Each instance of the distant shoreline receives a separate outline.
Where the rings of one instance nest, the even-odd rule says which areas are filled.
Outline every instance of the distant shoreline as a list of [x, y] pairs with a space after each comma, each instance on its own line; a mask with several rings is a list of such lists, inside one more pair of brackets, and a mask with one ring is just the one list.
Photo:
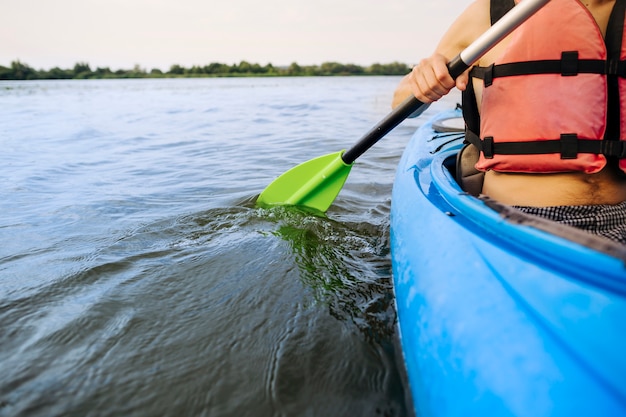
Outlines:
[[99, 67], [92, 69], [88, 63], [76, 63], [72, 69], [64, 69], [57, 67], [46, 70], [39, 70], [19, 61], [13, 61], [9, 67], [0, 66], [0, 80], [32, 80], [77, 79], [112, 79], [135, 78], [178, 78], [243, 77], [328, 76], [361, 76], [366, 75], [373, 76], [404, 75], [410, 71], [410, 67], [403, 63], [395, 62], [387, 64], [373, 64], [366, 67], [353, 64], [343, 64], [335, 62], [326, 62], [319, 65], [301, 66], [294, 62], [286, 67], [275, 67], [271, 64], [264, 65], [254, 64], [245, 61], [230, 65], [216, 62], [203, 66], [195, 66], [188, 68], [173, 64], [167, 72], [157, 69], [147, 70], [137, 66], [129, 70], [122, 69], [113, 71], [108, 67]]

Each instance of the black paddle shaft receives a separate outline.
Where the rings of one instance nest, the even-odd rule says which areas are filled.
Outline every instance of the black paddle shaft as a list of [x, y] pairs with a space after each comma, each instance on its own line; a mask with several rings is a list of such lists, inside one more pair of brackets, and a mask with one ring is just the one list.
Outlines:
[[[416, 111], [426, 105], [413, 96], [411, 96], [393, 110], [381, 121], [362, 137], [360, 141], [342, 155], [342, 159], [346, 164], [350, 165], [360, 156], [404, 120]], [[448, 70], [451, 76], [456, 79], [460, 75], [470, 66], [462, 61], [460, 54], [448, 64]]]

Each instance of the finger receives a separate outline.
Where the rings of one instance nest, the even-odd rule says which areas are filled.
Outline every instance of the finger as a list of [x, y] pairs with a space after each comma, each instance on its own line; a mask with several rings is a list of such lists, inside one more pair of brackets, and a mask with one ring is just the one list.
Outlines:
[[430, 80], [433, 86], [433, 89], [440, 93], [447, 94], [455, 85], [455, 80], [451, 76], [448, 69], [445, 58], [442, 56], [438, 56], [433, 59], [432, 68], [432, 77]]
[[428, 60], [423, 60], [413, 71], [414, 85], [415, 89], [414, 93], [420, 101], [427, 102], [432, 102], [438, 100], [450, 90], [441, 82], [441, 75], [436, 73], [436, 70]]
[[459, 90], [464, 91], [466, 90], [469, 80], [469, 70], [467, 70], [456, 79], [456, 86]]

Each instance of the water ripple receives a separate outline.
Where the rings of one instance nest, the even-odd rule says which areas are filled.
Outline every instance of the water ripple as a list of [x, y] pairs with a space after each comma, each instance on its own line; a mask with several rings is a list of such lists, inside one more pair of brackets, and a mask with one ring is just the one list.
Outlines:
[[33, 416], [316, 415], [405, 416], [405, 393], [395, 351], [395, 316], [390, 275], [388, 223], [391, 185], [397, 161], [413, 127], [400, 128], [359, 161], [326, 218], [292, 208], [255, 209], [254, 198], [273, 178], [302, 161], [349, 146], [388, 110], [388, 100], [397, 78], [328, 78], [284, 79], [104, 80], [0, 83], [0, 143], [3, 147], [0, 195], [0, 321], [0, 416], [25, 415]]

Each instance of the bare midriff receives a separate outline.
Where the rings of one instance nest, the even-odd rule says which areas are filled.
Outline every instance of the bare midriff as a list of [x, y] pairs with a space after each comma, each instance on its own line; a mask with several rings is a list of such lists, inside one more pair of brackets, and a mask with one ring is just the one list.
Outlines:
[[615, 170], [607, 167], [597, 174], [573, 173], [534, 174], [486, 172], [482, 193], [487, 196], [508, 205], [546, 207], [550, 206], [618, 204], [626, 200], [626, 177]]

